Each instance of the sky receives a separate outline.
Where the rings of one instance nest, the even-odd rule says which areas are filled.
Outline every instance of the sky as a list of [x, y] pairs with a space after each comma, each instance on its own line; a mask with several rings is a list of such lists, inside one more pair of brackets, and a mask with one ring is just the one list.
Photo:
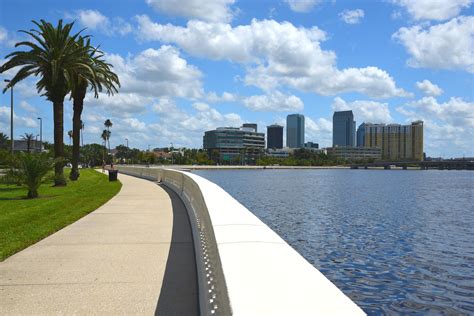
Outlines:
[[[74, 29], [93, 36], [92, 42], [103, 50], [121, 81], [120, 93], [110, 97], [102, 93], [96, 100], [91, 93], [86, 96], [83, 115], [85, 143], [99, 143], [104, 120], [109, 119], [113, 122], [111, 141], [113, 147], [129, 141], [129, 146], [143, 149], [168, 146], [201, 148], [204, 131], [223, 126], [238, 126], [246, 122], [258, 123], [259, 131], [266, 132], [266, 126], [277, 123], [285, 126], [287, 114], [300, 113], [306, 117], [305, 140], [319, 143], [323, 148], [332, 144], [332, 115], [334, 111], [352, 109], [358, 127], [362, 122], [407, 124], [416, 120], [424, 120], [424, 149], [428, 156], [458, 157], [474, 155], [474, 0], [383, 0], [377, 1], [325, 0], [260, 0], [133, 0], [70, 1], [50, 0], [0, 0], [0, 63], [4, 64], [6, 55], [15, 50], [14, 43], [28, 38], [17, 30], [33, 28], [32, 20], [44, 19], [56, 24], [59, 19], [75, 23]], [[39, 134], [38, 116], [43, 118], [43, 139], [53, 140], [52, 104], [34, 90], [37, 78], [32, 77], [21, 82], [14, 89], [16, 140], [26, 133]], [[10, 93], [0, 95], [0, 131], [10, 136]], [[68, 130], [72, 129], [72, 103], [68, 97], [65, 101], [65, 142], [69, 143]], [[0, 87], [4, 87], [3, 79], [12, 78], [13, 70], [0, 75]]]

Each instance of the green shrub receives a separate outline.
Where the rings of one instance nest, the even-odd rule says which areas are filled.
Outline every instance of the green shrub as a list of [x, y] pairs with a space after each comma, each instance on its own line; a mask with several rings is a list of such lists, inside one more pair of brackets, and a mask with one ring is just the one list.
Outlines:
[[14, 159], [12, 168], [5, 174], [4, 182], [13, 183], [24, 186], [28, 189], [27, 198], [38, 198], [38, 188], [44, 181], [47, 175], [52, 169], [54, 165], [54, 161], [45, 153], [21, 153]]

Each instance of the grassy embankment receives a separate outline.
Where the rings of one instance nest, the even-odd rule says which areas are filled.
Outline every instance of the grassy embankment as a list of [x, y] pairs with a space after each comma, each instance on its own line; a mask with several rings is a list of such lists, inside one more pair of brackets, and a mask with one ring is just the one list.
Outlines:
[[74, 222], [96, 209], [118, 193], [121, 187], [121, 182], [109, 182], [107, 176], [92, 170], [83, 169], [78, 181], [68, 183], [67, 187], [53, 187], [49, 184], [43, 184], [39, 190], [40, 197], [35, 199], [25, 199], [27, 189], [15, 186], [0, 184], [0, 261], [23, 249]]

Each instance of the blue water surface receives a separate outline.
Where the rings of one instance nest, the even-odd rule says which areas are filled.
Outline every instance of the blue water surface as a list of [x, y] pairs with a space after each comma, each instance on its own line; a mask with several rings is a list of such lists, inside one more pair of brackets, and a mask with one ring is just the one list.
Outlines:
[[218, 184], [243, 204], [276, 232], [369, 314], [474, 314], [474, 171], [364, 170], [210, 170], [193, 172]]

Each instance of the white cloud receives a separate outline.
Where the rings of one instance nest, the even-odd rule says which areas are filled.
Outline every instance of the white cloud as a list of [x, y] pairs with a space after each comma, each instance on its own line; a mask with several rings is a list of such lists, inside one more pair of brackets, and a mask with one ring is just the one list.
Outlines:
[[402, 27], [392, 36], [402, 43], [411, 57], [408, 61], [409, 66], [419, 68], [452, 69], [464, 70], [473, 73], [474, 71], [474, 16], [455, 18], [445, 23], [431, 26], [419, 25], [411, 27]]
[[235, 0], [208, 0], [204, 1], [196, 0], [146, 0], [147, 4], [153, 7], [156, 11], [168, 14], [169, 15], [178, 16], [188, 18], [193, 18], [206, 21], [215, 22], [227, 22], [231, 21], [234, 14], [230, 6], [234, 4]]
[[248, 108], [254, 111], [300, 111], [304, 109], [304, 105], [301, 99], [296, 96], [292, 95], [286, 95], [279, 91], [275, 91], [265, 95], [256, 95], [245, 98], [243, 100], [244, 105]]
[[336, 64], [336, 56], [334, 52], [322, 50], [319, 43], [327, 38], [325, 33], [316, 27], [309, 28], [297, 27], [287, 21], [281, 23], [271, 20], [258, 21], [254, 19], [250, 25], [242, 25], [234, 27], [228, 24], [218, 23], [208, 23], [200, 21], [189, 21], [186, 27], [175, 26], [170, 24], [165, 25], [152, 22], [149, 16], [136, 16], [138, 23], [138, 38], [144, 41], [159, 41], [176, 44], [192, 55], [217, 60], [226, 60], [243, 64], [246, 68], [247, 72], [244, 80], [246, 84], [253, 85], [265, 90], [273, 90], [281, 86], [286, 86], [303, 91], [329, 95], [346, 92], [358, 92], [374, 97], [383, 98], [408, 95], [403, 89], [397, 88], [394, 80], [387, 72], [375, 67], [337, 69]]
[[425, 150], [429, 155], [436, 156], [445, 153], [450, 153], [453, 155], [461, 156], [465, 154], [469, 156], [473, 155], [474, 141], [474, 113], [472, 110], [474, 107], [474, 103], [465, 101], [461, 98], [451, 97], [448, 101], [441, 103], [437, 101], [434, 97], [428, 96], [396, 108], [398, 112], [407, 117], [407, 122], [423, 119], [425, 128], [424, 137]]
[[111, 19], [104, 15], [98, 10], [78, 10], [73, 13], [66, 13], [66, 18], [73, 19], [77, 19], [81, 25], [91, 30], [98, 31], [106, 35], [110, 36], [119, 35], [123, 36], [128, 34], [132, 32], [132, 28], [131, 24], [127, 22], [122, 18], [118, 17]]
[[102, 92], [97, 99], [90, 93], [86, 95], [84, 102], [88, 107], [98, 107], [107, 112], [116, 116], [127, 117], [145, 112], [147, 108], [152, 102], [152, 98], [143, 96], [138, 93], [123, 93], [121, 92], [113, 96], [108, 96]]
[[438, 85], [434, 84], [430, 81], [425, 79], [426, 80], [424, 80], [420, 82], [416, 82], [416, 87], [420, 90], [425, 94], [431, 96], [438, 96], [442, 94], [444, 92], [443, 91]]
[[350, 102], [347, 102], [340, 97], [336, 97], [332, 105], [332, 109], [335, 111], [353, 110], [355, 120], [359, 124], [363, 122], [380, 123], [388, 123], [392, 122], [392, 117], [391, 117], [389, 108], [387, 103], [382, 103], [374, 101], [366, 100], [358, 100]]
[[206, 104], [201, 102], [194, 103], [193, 106], [197, 112], [193, 114], [190, 114], [177, 107], [173, 101], [169, 99], [163, 98], [153, 105], [153, 111], [159, 115], [159, 122], [155, 124], [150, 124], [151, 129], [160, 135], [165, 136], [174, 141], [179, 142], [183, 145], [198, 147], [202, 146], [202, 141], [203, 131], [214, 129], [220, 126], [241, 126], [242, 120], [238, 114], [232, 113], [223, 114]]
[[397, 109], [403, 114], [413, 114], [422, 116], [425, 119], [434, 119], [447, 122], [452, 125], [474, 128], [474, 103], [465, 101], [461, 98], [451, 97], [447, 102], [439, 103], [434, 97], [430, 96], [428, 97], [424, 97], [419, 100], [408, 103], [408, 104]]
[[100, 13], [99, 11], [95, 10], [79, 10], [77, 13], [78, 18], [80, 23], [84, 26], [93, 30], [100, 28], [104, 28], [110, 23], [108, 18]]
[[177, 49], [170, 46], [165, 45], [157, 49], [150, 48], [143, 51], [136, 55], [125, 59], [119, 55], [113, 54], [107, 55], [107, 60], [114, 65], [114, 69], [118, 74], [121, 84], [120, 93], [134, 93], [139, 94], [141, 98], [146, 97], [171, 97], [198, 98], [203, 95], [203, 91], [201, 79], [202, 74], [198, 68], [192, 65], [188, 64], [186, 60], [181, 57]]
[[[18, 115], [14, 112], [14, 128], [20, 127], [31, 128], [35, 128], [39, 125], [38, 124], [37, 120], [32, 118], [20, 116]], [[5, 131], [10, 128], [11, 110], [9, 106], [0, 106], [0, 129]], [[15, 139], [18, 137], [17, 135], [19, 133], [15, 131]]]
[[22, 100], [19, 105], [22, 109], [30, 113], [34, 114], [38, 113], [38, 109], [35, 107], [31, 105], [27, 102], [23, 100]]
[[123, 119], [123, 126], [133, 131], [146, 132], [146, 123], [142, 122], [135, 118], [127, 118]]
[[194, 108], [199, 111], [206, 111], [210, 109], [209, 105], [205, 103], [201, 102], [197, 102], [193, 104], [193, 108]]
[[11, 48], [13, 48], [17, 42], [24, 40], [24, 36], [19, 36], [21, 37], [16, 36], [16, 34], [10, 32], [5, 28], [1, 26], [0, 27], [0, 46], [5, 46]]
[[8, 37], [8, 34], [6, 29], [0, 26], [0, 43], [6, 42]]
[[241, 98], [237, 95], [229, 92], [224, 91], [220, 96], [215, 93], [216, 92], [211, 92], [206, 95], [206, 100], [209, 102], [215, 103], [216, 102], [234, 102], [240, 99]]
[[394, 3], [406, 8], [409, 14], [416, 20], [436, 20], [440, 21], [449, 19], [456, 16], [460, 13], [462, 9], [467, 8], [473, 3], [473, 0], [394, 0]]
[[312, 10], [314, 6], [315, 6], [322, 1], [319, 0], [285, 0], [288, 4], [291, 10], [297, 12], [304, 13], [308, 12]]
[[319, 143], [320, 147], [330, 146], [332, 142], [332, 122], [329, 120], [324, 118], [320, 118], [316, 121], [312, 120], [311, 118], [306, 116], [305, 119], [305, 140], [314, 142]]
[[340, 13], [339, 16], [341, 19], [343, 21], [348, 24], [358, 24], [360, 21], [364, 16], [365, 15], [363, 10], [361, 9], [356, 9], [354, 10], [345, 10]]

